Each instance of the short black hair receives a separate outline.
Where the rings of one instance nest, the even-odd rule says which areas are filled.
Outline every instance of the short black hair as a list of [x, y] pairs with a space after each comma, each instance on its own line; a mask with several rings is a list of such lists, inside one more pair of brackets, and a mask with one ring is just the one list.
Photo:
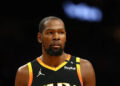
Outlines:
[[44, 29], [44, 23], [49, 20], [57, 20], [57, 19], [62, 21], [62, 19], [58, 17], [54, 16], [49, 16], [44, 18], [40, 21], [39, 26], [39, 32], [42, 33]]

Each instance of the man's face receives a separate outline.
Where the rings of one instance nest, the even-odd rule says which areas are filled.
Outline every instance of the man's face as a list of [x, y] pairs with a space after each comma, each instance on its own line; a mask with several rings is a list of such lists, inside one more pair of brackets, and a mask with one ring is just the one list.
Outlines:
[[64, 24], [61, 20], [55, 19], [57, 20], [49, 20], [45, 22], [45, 27], [42, 33], [42, 46], [43, 48], [47, 53], [48, 54], [52, 56], [60, 56], [63, 52], [66, 40], [66, 33], [65, 29]]

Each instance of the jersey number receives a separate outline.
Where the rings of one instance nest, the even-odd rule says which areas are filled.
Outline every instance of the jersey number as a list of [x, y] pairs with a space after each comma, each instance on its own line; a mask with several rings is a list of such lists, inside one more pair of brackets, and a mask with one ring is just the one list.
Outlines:
[[[70, 84], [68, 83], [57, 83], [57, 86], [70, 86]], [[52, 84], [47, 84], [47, 86], [54, 86], [53, 82]], [[75, 86], [75, 85], [74, 84], [74, 86]]]

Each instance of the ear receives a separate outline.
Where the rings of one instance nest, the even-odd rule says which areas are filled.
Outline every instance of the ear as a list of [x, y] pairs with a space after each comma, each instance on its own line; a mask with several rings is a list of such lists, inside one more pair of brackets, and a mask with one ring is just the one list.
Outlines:
[[41, 43], [42, 43], [42, 34], [39, 32], [38, 31], [37, 38], [38, 42]]

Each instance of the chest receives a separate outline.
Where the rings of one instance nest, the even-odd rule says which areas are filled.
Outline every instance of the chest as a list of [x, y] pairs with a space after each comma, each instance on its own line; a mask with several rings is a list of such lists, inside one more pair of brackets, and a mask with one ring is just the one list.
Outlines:
[[61, 65], [55, 69], [53, 68], [47, 67], [49, 66], [41, 65], [36, 63], [32, 65], [33, 71], [33, 79], [32, 86], [81, 86], [78, 76], [77, 71], [76, 62], [74, 61], [70, 61], [65, 64]]

